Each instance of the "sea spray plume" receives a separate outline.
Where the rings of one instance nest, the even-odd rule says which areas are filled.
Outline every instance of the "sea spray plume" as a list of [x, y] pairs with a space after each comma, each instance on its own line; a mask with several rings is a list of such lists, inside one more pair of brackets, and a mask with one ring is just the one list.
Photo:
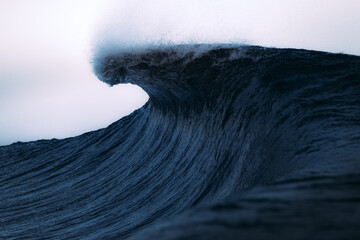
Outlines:
[[140, 85], [151, 97], [145, 106], [106, 128], [68, 139], [15, 144], [0, 148], [0, 236], [6, 239], [27, 238], [66, 239], [70, 238], [109, 239], [220, 239], [259, 238], [298, 239], [311, 238], [322, 239], [359, 238], [360, 202], [359, 178], [360, 162], [360, 108], [358, 101], [360, 94], [360, 57], [303, 50], [266, 48], [251, 46], [223, 45], [181, 45], [114, 52], [109, 55], [97, 55], [94, 62], [94, 71], [101, 80], [111, 85], [128, 82]]
[[134, 0], [118, 0], [111, 4], [99, 25], [95, 38], [96, 48], [101, 47], [104, 51], [119, 48], [165, 44], [181, 44], [244, 43], [272, 47], [311, 49], [337, 53], [342, 52], [360, 55], [360, 32], [359, 28], [360, 16], [357, 11], [360, 7], [360, 2], [356, 0], [339, 1], [335, 0], [303, 0], [299, 1], [229, 0], [218, 1], [214, 0], [154, 0], [150, 1]]

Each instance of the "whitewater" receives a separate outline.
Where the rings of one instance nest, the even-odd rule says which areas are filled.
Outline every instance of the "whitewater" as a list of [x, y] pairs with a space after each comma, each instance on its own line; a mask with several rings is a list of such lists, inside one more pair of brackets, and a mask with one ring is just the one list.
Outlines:
[[109, 85], [131, 83], [140, 86], [149, 96], [149, 101], [141, 108], [105, 128], [75, 137], [60, 140], [56, 139], [14, 144], [0, 147], [0, 239], [276, 239], [359, 239], [360, 233], [360, 56], [296, 49], [284, 49], [230, 44], [188, 45], [167, 45], [112, 51], [95, 55], [93, 66], [94, 72], [100, 80]]

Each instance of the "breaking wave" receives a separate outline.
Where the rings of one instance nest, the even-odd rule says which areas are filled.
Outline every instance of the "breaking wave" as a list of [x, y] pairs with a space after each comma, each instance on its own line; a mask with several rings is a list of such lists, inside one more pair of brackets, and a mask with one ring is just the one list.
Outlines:
[[19, 143], [0, 148], [0, 238], [9, 239], [238, 239], [303, 239], [310, 236], [317, 239], [354, 238], [360, 237], [360, 96], [360, 57], [304, 50], [267, 48], [252, 46], [224, 45], [180, 45], [157, 47], [118, 52], [96, 57], [93, 70], [100, 80], [108, 84], [130, 83], [138, 85], [148, 93], [150, 99], [143, 107], [106, 128], [68, 139]]

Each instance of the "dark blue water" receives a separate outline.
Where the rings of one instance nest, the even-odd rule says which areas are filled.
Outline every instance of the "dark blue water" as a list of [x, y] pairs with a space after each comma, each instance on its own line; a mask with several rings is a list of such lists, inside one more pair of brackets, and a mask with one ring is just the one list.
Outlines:
[[265, 239], [360, 239], [360, 57], [303, 50], [283, 49], [228, 45], [182, 45], [115, 53], [95, 58], [94, 71], [99, 79], [111, 85], [128, 82], [139, 85], [149, 94], [150, 100], [143, 107], [106, 128], [69, 139], [17, 143], [0, 148], [0, 239]]

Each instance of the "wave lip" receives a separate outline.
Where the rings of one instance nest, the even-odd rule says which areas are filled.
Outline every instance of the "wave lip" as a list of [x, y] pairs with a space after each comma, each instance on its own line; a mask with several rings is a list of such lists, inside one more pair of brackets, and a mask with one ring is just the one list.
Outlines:
[[207, 239], [237, 239], [244, 236], [262, 239], [277, 235], [281, 239], [292, 239], [294, 231], [300, 239], [311, 235], [321, 238], [337, 238], [360, 237], [358, 229], [359, 212], [360, 128], [360, 57], [304, 50], [266, 48], [254, 46], [221, 45], [184, 45], [116, 52], [106, 56], [97, 55], [94, 61], [94, 71], [99, 79], [110, 85], [121, 83], [136, 83], [149, 94], [150, 99], [141, 109], [103, 129], [67, 139], [14, 144], [0, 148], [0, 236], [6, 239], [27, 238], [65, 239], [158, 238], [182, 239], [196, 237]]
[[[138, 85], [144, 89], [153, 100], [165, 99], [170, 100], [174, 97], [174, 103], [188, 101], [197, 95], [197, 98], [206, 91], [210, 89], [206, 81], [214, 78], [218, 70], [216, 65], [220, 66], [223, 62], [235, 60], [250, 51], [250, 47], [246, 47], [241, 45], [204, 45], [199, 44], [195, 45], [182, 45], [163, 47], [138, 49], [131, 52], [123, 51], [112, 55], [96, 57], [94, 61], [94, 71], [100, 80], [110, 85], [122, 83], [130, 83]], [[207, 76], [202, 75], [206, 72]]]

